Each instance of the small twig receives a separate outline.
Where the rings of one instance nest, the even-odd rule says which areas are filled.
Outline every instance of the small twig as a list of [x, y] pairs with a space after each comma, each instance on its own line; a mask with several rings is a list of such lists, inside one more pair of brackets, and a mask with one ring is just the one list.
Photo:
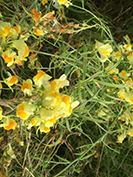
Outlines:
[[22, 176], [23, 177], [25, 173], [25, 170], [27, 170], [30, 174], [32, 177], [36, 177], [29, 171], [30, 170], [26, 167], [25, 166]]

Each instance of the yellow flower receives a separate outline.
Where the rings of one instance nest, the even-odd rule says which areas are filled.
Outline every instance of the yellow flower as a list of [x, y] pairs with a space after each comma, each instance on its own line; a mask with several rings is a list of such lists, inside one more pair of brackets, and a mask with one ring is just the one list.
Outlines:
[[3, 124], [0, 124], [0, 127], [4, 127], [5, 130], [10, 130], [11, 129], [15, 130], [17, 124], [16, 123], [14, 119], [11, 119], [7, 117], [1, 115]]
[[127, 57], [129, 61], [130, 64], [133, 65], [133, 51], [131, 51]]
[[33, 126], [37, 126], [40, 125], [40, 121], [41, 119], [36, 116], [35, 117], [31, 119], [31, 123]]
[[63, 118], [70, 116], [72, 112], [73, 109], [79, 105], [79, 101], [77, 101], [73, 102], [73, 98], [70, 97], [66, 95], [62, 95], [62, 99], [59, 105], [53, 110], [55, 113], [56, 118], [58, 119], [62, 117], [65, 117]]
[[28, 125], [28, 129], [29, 129], [33, 126], [39, 126], [41, 122], [41, 119], [37, 116], [36, 116], [32, 118], [30, 123]]
[[59, 105], [61, 98], [60, 97], [60, 93], [47, 92], [49, 93], [44, 92], [42, 104], [44, 105], [42, 106], [49, 107], [55, 107]]
[[118, 135], [117, 140], [118, 143], [122, 143], [123, 141], [126, 137], [125, 132], [124, 134]]
[[24, 102], [22, 104], [18, 105], [17, 110], [17, 114], [16, 112], [17, 116], [18, 117], [19, 117], [24, 120], [28, 118], [32, 113], [33, 115], [33, 112], [36, 108], [32, 103]]
[[41, 108], [39, 114], [40, 112], [41, 120], [41, 121], [45, 123], [48, 119], [50, 119], [54, 118], [55, 114], [54, 110], [49, 109]]
[[21, 87], [22, 92], [23, 91], [25, 95], [27, 94], [31, 96], [32, 94], [32, 80], [30, 79], [25, 80], [27, 81], [23, 81], [23, 85]]
[[48, 119], [48, 120], [44, 122], [46, 127], [48, 128], [53, 126], [56, 122], [56, 116], [53, 117], [55, 118]]
[[41, 2], [43, 5], [47, 4], [47, 0], [42, 0]]
[[65, 104], [65, 108], [68, 110], [70, 107], [70, 101], [71, 101], [69, 96], [65, 95], [62, 95], [62, 102], [66, 103]]
[[6, 35], [7, 37], [11, 29], [10, 23], [4, 22], [0, 20], [0, 34], [5, 40]]
[[24, 103], [23, 103], [19, 105], [17, 109], [17, 116], [23, 119], [27, 119], [30, 115], [31, 114], [27, 114], [25, 111], [26, 104]]
[[26, 57], [29, 55], [29, 49], [26, 43], [21, 39], [13, 41], [13, 45], [18, 51], [18, 56], [21, 57], [25, 58]]
[[109, 57], [112, 51], [113, 51], [111, 45], [107, 44], [104, 44], [96, 40], [96, 44], [95, 45], [96, 49], [98, 49], [98, 53], [99, 52], [101, 56], [100, 60], [101, 62], [105, 62], [108, 58], [108, 55]]
[[10, 49], [7, 49], [6, 51], [2, 53], [2, 56], [7, 64], [8, 67], [12, 65], [14, 61], [14, 58], [16, 55], [17, 54]]
[[112, 74], [118, 74], [119, 73], [119, 69], [115, 68], [114, 68], [111, 70], [109, 69], [113, 67], [114, 63], [110, 62], [112, 63], [108, 63], [110, 64], [105, 68], [105, 71], [110, 70], [109, 73]]
[[117, 52], [112, 56], [113, 60], [119, 60], [122, 54], [119, 52]]
[[14, 26], [14, 27], [10, 29], [10, 31], [8, 35], [13, 39], [17, 39], [19, 34], [20, 34], [21, 30], [21, 28], [18, 24], [18, 26]]
[[[69, 7], [69, 5], [73, 4], [71, 3], [67, 0], [56, 0], [59, 5], [66, 5], [64, 6]], [[55, 3], [55, 0], [54, 1]]]
[[127, 86], [128, 85], [133, 86], [133, 82], [131, 78], [127, 78], [125, 81]]
[[125, 99], [126, 94], [124, 89], [123, 91], [122, 88], [118, 93], [119, 98], [121, 99]]
[[127, 132], [127, 134], [131, 136], [132, 138], [133, 136], [133, 128], [130, 128]]
[[13, 64], [19, 64], [17, 65], [22, 66], [23, 65], [23, 61], [26, 61], [27, 59], [22, 57], [16, 56], [15, 55], [15, 59]]
[[133, 104], [133, 92], [128, 92], [125, 96], [125, 100], [131, 104]]
[[43, 132], [48, 133], [50, 130], [50, 128], [46, 127], [45, 124], [42, 123], [39, 127], [40, 131]]
[[127, 51], [131, 51], [132, 49], [131, 44], [127, 43], [129, 44], [125, 44], [124, 47]]
[[126, 73], [128, 72], [124, 70], [122, 70], [119, 74], [120, 77], [125, 79], [129, 78], [127, 77], [130, 76], [130, 73]]
[[17, 125], [14, 119], [9, 119], [9, 124], [5, 126], [4, 127], [5, 130], [10, 130], [11, 129], [15, 130], [16, 125]]
[[61, 75], [59, 79], [55, 79], [49, 83], [50, 82], [45, 82], [43, 85], [47, 92], [57, 92], [58, 93], [60, 88], [63, 88], [65, 86], [69, 86], [69, 82], [66, 78], [66, 75], [64, 74], [62, 75]]
[[41, 87], [41, 84], [42, 86], [44, 82], [50, 80], [51, 78], [51, 76], [47, 75], [45, 72], [40, 70], [39, 72], [38, 70], [38, 74], [37, 72], [36, 76], [33, 77], [33, 81], [34, 81], [36, 86]]
[[125, 111], [124, 111], [123, 115], [118, 118], [119, 119], [122, 121], [126, 121], [125, 122], [128, 126], [129, 122], [131, 123], [133, 116], [133, 114], [127, 111], [127, 110]]
[[45, 34], [43, 30], [44, 29], [34, 28], [33, 31], [34, 32], [36, 36], [43, 36]]
[[54, 79], [54, 80], [56, 83], [58, 87], [59, 88], [63, 88], [65, 86], [69, 86], [69, 82], [66, 78], [66, 75], [64, 74], [62, 75], [61, 75], [59, 79]]
[[19, 25], [13, 27], [16, 31], [18, 35], [21, 31], [21, 26]]
[[4, 80], [4, 81], [8, 86], [8, 87], [12, 90], [10, 86], [14, 85], [12, 84], [17, 84], [18, 80], [16, 76], [12, 75], [8, 72], [9, 77]]

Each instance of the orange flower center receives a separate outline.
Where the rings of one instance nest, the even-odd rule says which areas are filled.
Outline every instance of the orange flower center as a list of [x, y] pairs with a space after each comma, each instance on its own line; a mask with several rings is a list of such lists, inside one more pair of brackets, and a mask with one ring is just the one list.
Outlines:
[[12, 77], [8, 83], [9, 84], [13, 84], [17, 81], [17, 77], [16, 76], [12, 76]]
[[24, 89], [30, 89], [28, 90], [32, 89], [31, 85], [27, 83], [24, 83], [21, 88], [22, 91], [24, 91]]
[[5, 54], [4, 53], [4, 58], [5, 62], [10, 63], [13, 59], [13, 57], [9, 57]]
[[17, 114], [20, 118], [25, 119], [29, 117], [29, 115], [24, 112], [24, 108], [25, 108], [24, 104], [23, 104], [19, 105], [19, 106], [17, 110]]
[[25, 43], [25, 52], [23, 56], [22, 57], [24, 58], [28, 56], [29, 54], [29, 49], [27, 45]]
[[123, 70], [122, 75], [124, 78], [127, 73], [126, 71], [125, 71], [124, 72]]
[[56, 117], [54, 115], [54, 118], [47, 120], [51, 123], [56, 123]]
[[57, 86], [56, 82], [53, 80], [54, 81], [50, 82], [51, 87], [51, 91], [54, 91]]
[[69, 95], [68, 97], [67, 95], [63, 97], [62, 100], [66, 105], [66, 109], [70, 108], [69, 107], [70, 101]]
[[37, 75], [34, 77], [37, 79], [34, 79], [38, 81], [41, 77], [42, 76], [47, 73], [43, 72], [45, 71], [39, 71]]

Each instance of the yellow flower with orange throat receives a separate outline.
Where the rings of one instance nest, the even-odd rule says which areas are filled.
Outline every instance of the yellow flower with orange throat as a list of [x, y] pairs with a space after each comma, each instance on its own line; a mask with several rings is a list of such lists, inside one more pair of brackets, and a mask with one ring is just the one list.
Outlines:
[[0, 127], [2, 127], [6, 130], [10, 130], [13, 129], [14, 131], [17, 125], [16, 121], [15, 120], [8, 117], [3, 116], [2, 119], [3, 124], [0, 124]]
[[8, 36], [9, 33], [11, 29], [10, 23], [4, 22], [0, 20], [0, 37], [1, 35], [4, 40], [6, 36]]
[[26, 94], [30, 96], [32, 95], [32, 80], [30, 79], [25, 80], [27, 81], [23, 81], [23, 83], [21, 87], [21, 89], [24, 93], [25, 96]]
[[17, 76], [13, 75], [12, 76], [9, 72], [7, 73], [9, 77], [4, 80], [4, 81], [13, 92], [13, 88], [12, 90], [11, 86], [18, 83], [18, 79]]
[[51, 78], [51, 76], [50, 76], [43, 71], [41, 70], [39, 70], [37, 74], [33, 77], [33, 82], [34, 80], [35, 84], [37, 87], [41, 87], [44, 83], [46, 81], [50, 80]]
[[18, 104], [16, 115], [17, 113], [17, 117], [19, 117], [24, 120], [28, 118], [29, 118], [30, 115], [32, 115], [36, 108], [37, 107], [33, 104], [29, 102], [25, 102], [21, 103], [19, 106]]
[[9, 67], [14, 63], [14, 59], [16, 55], [16, 52], [12, 51], [14, 50], [8, 49], [2, 53], [2, 56], [4, 60], [7, 64], [8, 68]]

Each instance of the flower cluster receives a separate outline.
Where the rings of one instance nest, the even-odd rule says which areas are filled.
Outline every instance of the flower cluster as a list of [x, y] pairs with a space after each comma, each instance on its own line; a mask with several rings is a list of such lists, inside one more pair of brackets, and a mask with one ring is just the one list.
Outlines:
[[[24, 94], [25, 98], [26, 97], [28, 96], [29, 100], [28, 101], [24, 101], [20, 104], [17, 107], [16, 116], [20, 118], [24, 121], [24, 123], [29, 129], [33, 126], [38, 126], [38, 129], [42, 132], [48, 132], [50, 131], [50, 127], [52, 127], [57, 120], [63, 117], [67, 117], [71, 115], [73, 108], [77, 107], [79, 103], [80, 102], [76, 101], [74, 103], [73, 98], [72, 98], [65, 94], [62, 94], [58, 91], [61, 89], [65, 86], [69, 86], [69, 82], [66, 78], [66, 75], [64, 74], [58, 79], [54, 79], [54, 80], [50, 82], [51, 76], [50, 76], [40, 69], [37, 74], [33, 77], [33, 81], [30, 79], [24, 80], [21, 86], [21, 90]], [[0, 124], [0, 127], [2, 127], [6, 130], [15, 129], [17, 125], [16, 121], [12, 118], [7, 117], [9, 116], [3, 116], [2, 113], [2, 108], [0, 108], [0, 119], [2, 122], [2, 124]], [[17, 77], [10, 74], [9, 78], [6, 79], [7, 83], [10, 87], [18, 81]], [[33, 84], [34, 81], [34, 86]]]
[[[26, 95], [31, 96], [31, 98], [27, 101], [25, 101], [18, 105], [16, 115], [21, 118], [24, 122], [24, 123], [29, 129], [33, 126], [38, 126], [38, 129], [42, 132], [48, 132], [50, 131], [50, 127], [52, 127], [56, 121], [62, 117], [67, 117], [71, 115], [73, 108], [77, 107], [79, 103], [80, 102], [76, 101], [74, 103], [73, 98], [72, 98], [65, 94], [60, 94], [59, 89], [69, 85], [69, 81], [66, 79], [66, 75], [64, 74], [58, 79], [54, 79], [54, 80], [50, 82], [48, 81], [52, 78], [50, 76], [40, 69], [37, 74], [33, 77], [33, 81], [29, 79], [28, 79], [22, 83], [21, 89], [26, 97]], [[38, 92], [36, 95], [34, 95], [35, 91], [35, 87]], [[33, 82], [34, 80], [34, 84], [33, 86]]]
[[[119, 52], [112, 49], [114, 48], [109, 44], [104, 44], [97, 41], [96, 42], [96, 48], [98, 51], [100, 55], [100, 61], [103, 62], [107, 61], [108, 59], [109, 63], [108, 66], [105, 67], [105, 71], [111, 76], [116, 84], [122, 84], [126, 87], [119, 88], [117, 93], [119, 100], [124, 101], [126, 101], [127, 105], [127, 107], [122, 114], [118, 119], [119, 120], [121, 120], [120, 127], [122, 133], [119, 135], [118, 136], [117, 141], [121, 143], [123, 142], [123, 141], [127, 136], [128, 135], [132, 137], [133, 137], [133, 113], [128, 110], [132, 110], [133, 100], [133, 83], [131, 71], [131, 68], [133, 64], [133, 51], [132, 46], [130, 42], [130, 38], [126, 35], [125, 37], [126, 41], [126, 43], [118, 45]], [[128, 68], [126, 70], [126, 66], [121, 69], [115, 67], [115, 63], [118, 62], [119, 59], [121, 65], [121, 61], [127, 63]], [[113, 91], [108, 89], [107, 91], [109, 92]], [[102, 113], [98, 113], [99, 116]]]
[[[118, 45], [119, 51], [113, 50], [113, 46], [112, 48], [111, 44], [106, 43], [106, 44], [100, 42], [96, 40], [95, 47], [100, 55], [100, 58], [99, 58], [101, 62], [104, 62], [108, 60], [110, 61], [110, 62], [112, 62], [119, 60], [120, 58], [123, 59], [123, 56], [126, 55], [127, 55], [128, 62], [131, 64], [133, 64], [133, 54], [132, 47], [130, 41], [130, 37], [129, 39], [128, 35], [126, 35], [125, 38], [127, 42], [123, 44]], [[112, 59], [112, 61], [111, 61], [110, 60], [111, 60]]]
[[0, 28], [1, 44], [0, 51], [2, 52], [2, 56], [4, 60], [7, 64], [8, 67], [12, 65], [13, 65], [17, 64], [21, 66], [23, 63], [23, 61], [27, 60], [26, 58], [29, 54], [29, 49], [25, 41], [26, 40], [28, 36], [24, 35], [23, 36], [23, 31], [22, 31], [20, 26], [19, 25], [12, 27], [11, 28], [11, 24], [6, 22], [0, 21]]

